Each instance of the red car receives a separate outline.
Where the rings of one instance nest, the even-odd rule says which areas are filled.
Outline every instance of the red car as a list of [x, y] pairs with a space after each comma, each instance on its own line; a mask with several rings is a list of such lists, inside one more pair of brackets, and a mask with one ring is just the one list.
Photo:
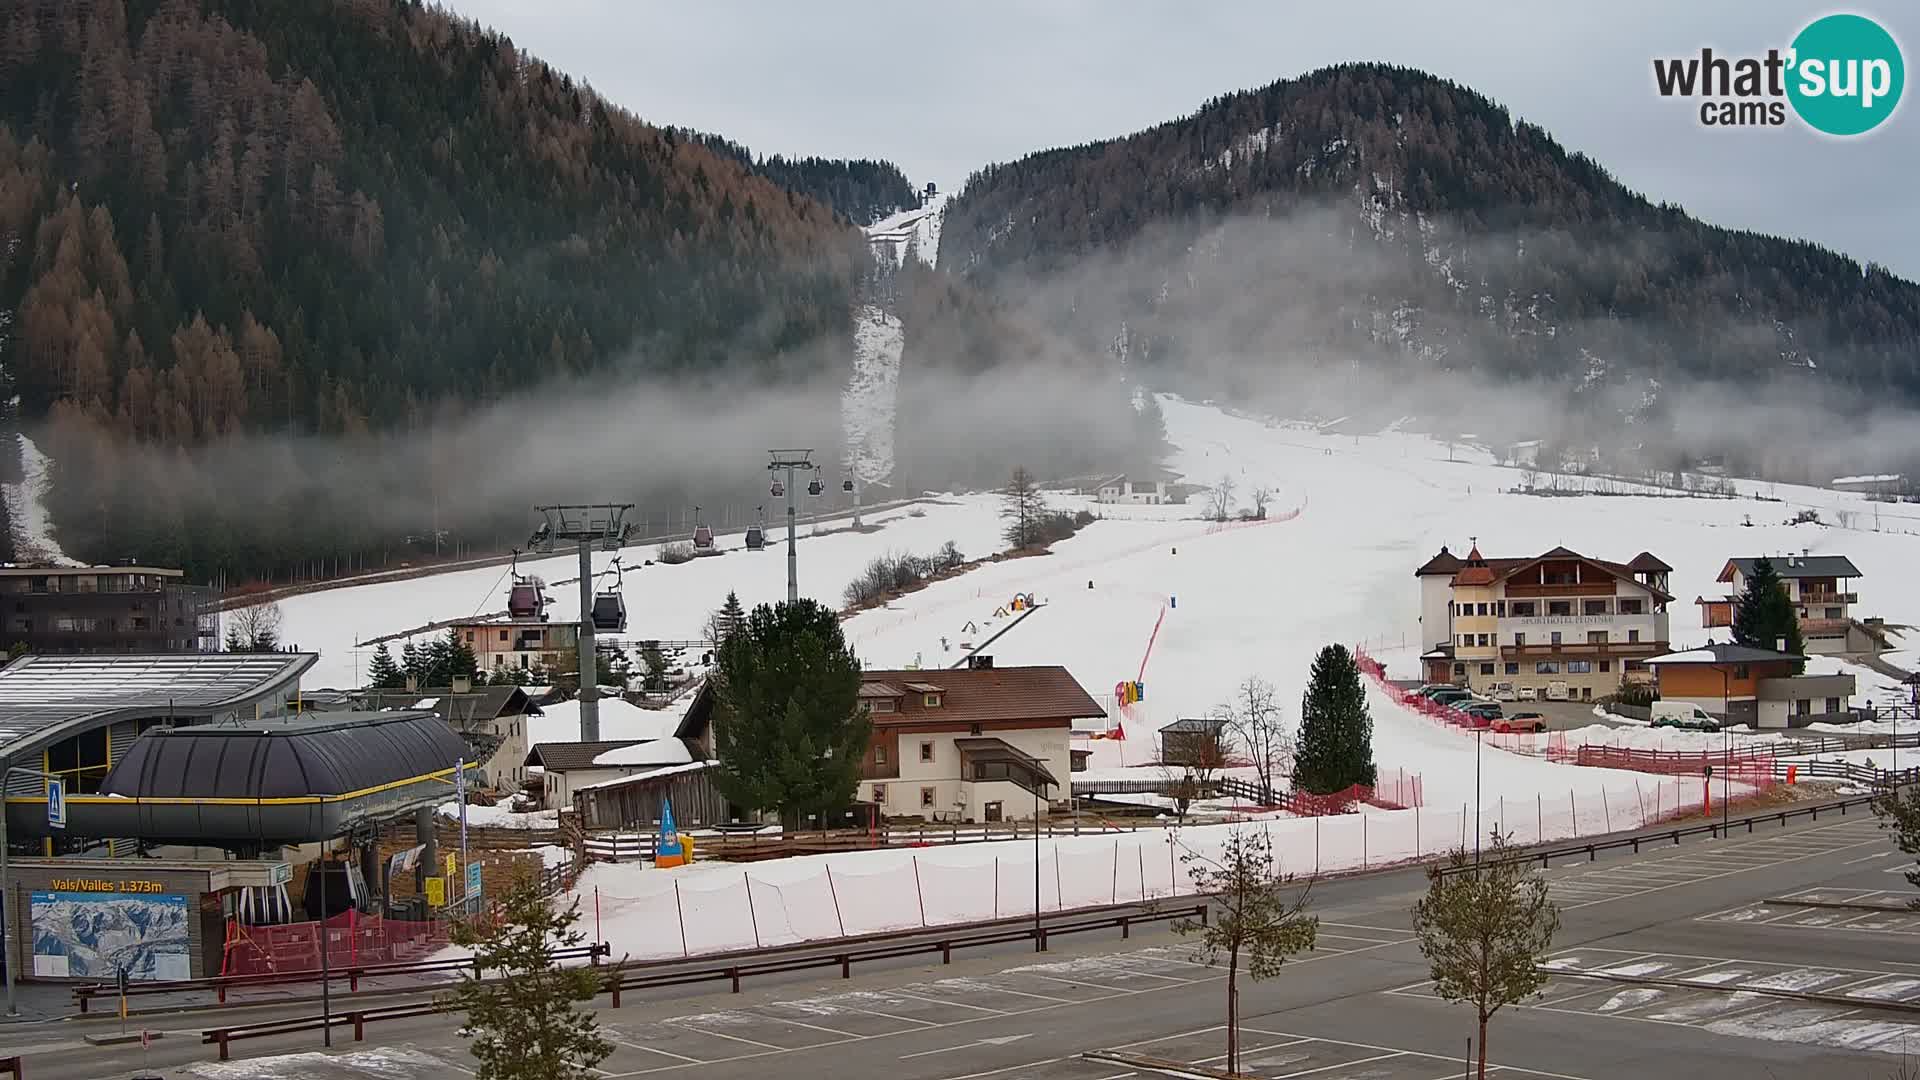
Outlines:
[[1492, 721], [1492, 730], [1496, 733], [1545, 733], [1548, 729], [1544, 717], [1537, 713], [1524, 712]]

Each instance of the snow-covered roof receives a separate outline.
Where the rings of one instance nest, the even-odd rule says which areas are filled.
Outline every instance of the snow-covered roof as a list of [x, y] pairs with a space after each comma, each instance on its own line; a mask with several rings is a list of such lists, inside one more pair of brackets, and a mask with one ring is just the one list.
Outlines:
[[[653, 740], [673, 737], [684, 714], [684, 706], [657, 710], [643, 709], [620, 698], [601, 698], [598, 704], [600, 736], [604, 740]], [[529, 748], [545, 743], [581, 741], [580, 702], [576, 699], [542, 707], [543, 715], [528, 718], [526, 725]]]
[[1805, 658], [1798, 655], [1734, 644], [1711, 644], [1701, 648], [1649, 658], [1646, 663], [1650, 665], [1662, 665], [1752, 663], [1799, 660]]
[[673, 776], [700, 771], [718, 765], [713, 761], [697, 761], [652, 769], [618, 778], [580, 787], [579, 791], [606, 789], [634, 783], [651, 781]]
[[691, 752], [681, 739], [668, 737], [634, 744], [604, 752], [594, 759], [593, 764], [600, 767], [615, 767], [639, 765], [669, 765], [690, 763], [693, 759]]

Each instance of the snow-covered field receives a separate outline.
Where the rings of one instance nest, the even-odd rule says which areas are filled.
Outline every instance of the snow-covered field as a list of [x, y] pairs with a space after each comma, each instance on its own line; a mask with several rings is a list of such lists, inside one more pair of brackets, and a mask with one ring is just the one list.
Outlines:
[[[504, 609], [509, 575], [503, 566], [300, 595], [282, 600], [283, 639], [322, 656], [303, 682], [314, 688], [357, 686], [364, 677], [372, 648], [355, 649], [357, 641], [433, 622]], [[678, 565], [640, 565], [656, 553], [651, 545], [624, 550], [623, 592], [629, 615], [628, 639], [698, 640], [708, 617], [733, 589], [747, 607], [784, 600], [786, 588], [784, 528], [779, 528], [763, 552], [747, 551], [741, 533], [719, 535], [718, 542], [727, 554]], [[799, 529], [798, 572], [802, 592], [837, 607], [845, 587], [873, 557], [889, 551], [931, 554], [950, 539], [970, 558], [1002, 550], [996, 500], [989, 496], [958, 496], [867, 515], [866, 523], [882, 527], [871, 535], [845, 531], [843, 521], [823, 526], [823, 535], [813, 536], [804, 521]], [[556, 582], [577, 577], [577, 555], [570, 553], [523, 562], [520, 570]], [[577, 585], [551, 586], [550, 619], [557, 622], [579, 619]], [[599, 574], [610, 565], [614, 553], [594, 552], [593, 565]]]
[[[1139, 678], [1147, 693], [1129, 712], [1130, 755], [1162, 724], [1214, 708], [1248, 675], [1267, 678], [1290, 707], [1299, 700], [1313, 652], [1328, 642], [1365, 643], [1393, 674], [1413, 677], [1421, 634], [1413, 569], [1444, 544], [1463, 551], [1475, 538], [1488, 555], [1530, 555], [1558, 545], [1616, 561], [1648, 549], [1672, 565], [1672, 636], [1678, 649], [1707, 641], [1691, 599], [1724, 591], [1714, 578], [1728, 556], [1801, 551], [1847, 554], [1861, 569], [1862, 610], [1901, 624], [1920, 616], [1920, 580], [1902, 571], [1920, 552], [1920, 510], [1884, 505], [1877, 518], [1860, 495], [1785, 486], [1744, 484], [1748, 497], [1729, 499], [1624, 496], [1544, 497], [1505, 493], [1520, 476], [1475, 450], [1448, 447], [1412, 433], [1337, 435], [1304, 426], [1272, 424], [1169, 397], [1161, 400], [1174, 452], [1168, 466], [1194, 483], [1233, 479], [1243, 504], [1256, 486], [1272, 490], [1268, 522], [1220, 527], [1194, 519], [1197, 506], [1099, 506], [1103, 518], [1044, 556], [993, 563], [853, 618], [846, 625], [849, 640], [869, 667], [947, 666], [1011, 620], [995, 614], [1015, 593], [1029, 593], [1045, 605], [986, 648], [1000, 664], [1064, 664], [1096, 698], [1107, 698], [1118, 681]], [[283, 601], [286, 639], [323, 652], [311, 685], [353, 685], [366, 660], [355, 639], [502, 606], [505, 571], [488, 569], [311, 594]], [[1002, 548], [998, 500], [976, 494], [871, 515], [879, 531], [802, 537], [799, 564], [802, 591], [832, 603], [871, 557], [890, 551], [930, 552], [950, 538], [971, 558]], [[725, 557], [636, 569], [624, 578], [633, 638], [696, 639], [709, 613], [731, 588], [749, 605], [781, 599], [786, 575], [780, 551], [749, 553], [730, 535]], [[1382, 766], [1421, 771], [1430, 802], [1457, 801], [1471, 780], [1471, 741], [1376, 700], [1376, 756]], [[1581, 787], [1580, 771], [1507, 755], [1496, 782], [1527, 792]], [[569, 554], [525, 566], [551, 580], [572, 577], [575, 559]], [[1885, 697], [1885, 678], [1850, 665], [1865, 697]], [[576, 590], [556, 587], [553, 619], [575, 618]], [[1786, 524], [1798, 510], [1855, 526]], [[1055, 495], [1049, 501], [1068, 509], [1092, 505], [1082, 497]], [[1815, 671], [1839, 662], [1815, 659]]]
[[[1127, 742], [1098, 741], [1097, 775], [1120, 774], [1150, 758], [1158, 726], [1213, 709], [1248, 675], [1270, 679], [1292, 713], [1314, 652], [1328, 642], [1363, 643], [1397, 675], [1412, 676], [1421, 637], [1413, 569], [1444, 544], [1505, 556], [1535, 554], [1557, 545], [1620, 562], [1648, 549], [1674, 566], [1672, 632], [1677, 649], [1707, 641], [1691, 599], [1723, 591], [1714, 578], [1727, 557], [1803, 550], [1847, 554], [1862, 570], [1863, 610], [1902, 624], [1920, 614], [1920, 585], [1900, 571], [1920, 550], [1914, 531], [1876, 531], [1859, 496], [1783, 486], [1732, 499], [1635, 496], [1541, 497], [1505, 493], [1519, 473], [1413, 434], [1341, 435], [1238, 417], [1211, 406], [1163, 398], [1175, 472], [1198, 484], [1230, 477], [1243, 498], [1257, 486], [1273, 491], [1267, 522], [1214, 526], [1183, 506], [1097, 506], [1103, 518], [1045, 555], [990, 564], [849, 620], [846, 635], [868, 667], [946, 667], [983, 642], [997, 664], [1063, 664], [1099, 699], [1123, 679], [1144, 681], [1145, 699], [1126, 710]], [[581, 896], [599, 892], [607, 939], [637, 957], [679, 952], [681, 910], [695, 951], [1008, 914], [1031, 910], [1036, 865], [1031, 845], [990, 843], [938, 849], [849, 853], [738, 867], [703, 864], [668, 873], [629, 866], [596, 868], [580, 883]], [[1294, 872], [1342, 869], [1435, 852], [1497, 823], [1526, 841], [1626, 828], [1699, 803], [1699, 782], [1572, 766], [1504, 750], [1401, 709], [1374, 691], [1375, 757], [1384, 774], [1419, 773], [1426, 800], [1421, 810], [1260, 822]], [[1046, 841], [1040, 851], [1041, 903], [1047, 907], [1167, 894], [1185, 884], [1180, 853], [1216, 847], [1228, 826], [1186, 828], [1172, 844], [1162, 830]], [[1000, 549], [999, 505], [992, 496], [957, 496], [876, 516], [879, 531], [804, 538], [799, 554], [802, 589], [831, 603], [870, 558], [888, 551], [929, 552], [951, 538], [971, 557]], [[288, 639], [338, 646], [400, 624], [498, 606], [499, 573], [485, 570], [287, 600]], [[636, 637], [692, 638], [729, 588], [750, 605], [782, 597], [785, 566], [777, 550], [749, 555], [730, 538], [728, 556], [630, 573], [624, 587]], [[1604, 727], [1594, 738], [1671, 748], [1722, 737]], [[317, 681], [351, 682], [351, 662], [330, 654]], [[1019, 622], [1001, 609], [1019, 592], [1044, 605]], [[1855, 527], [1786, 524], [1803, 507]], [[1882, 528], [1920, 529], [1902, 508], [1882, 508]], [[531, 567], [551, 579], [571, 576], [570, 557]], [[572, 720], [562, 709], [539, 737], [564, 737]], [[560, 588], [553, 618], [573, 617], [572, 589]], [[666, 713], [634, 721], [636, 734], [674, 719]], [[1062, 509], [1090, 506], [1082, 496], [1049, 495]]]

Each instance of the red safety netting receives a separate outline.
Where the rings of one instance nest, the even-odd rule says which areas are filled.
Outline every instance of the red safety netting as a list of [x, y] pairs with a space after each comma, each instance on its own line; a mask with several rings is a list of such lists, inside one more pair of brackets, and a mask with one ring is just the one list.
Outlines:
[[[327, 965], [338, 968], [402, 962], [415, 959], [447, 943], [447, 923], [397, 920], [349, 911], [326, 920]], [[224, 976], [318, 970], [321, 966], [321, 923], [312, 922], [267, 926], [248, 926], [229, 920], [221, 971]]]

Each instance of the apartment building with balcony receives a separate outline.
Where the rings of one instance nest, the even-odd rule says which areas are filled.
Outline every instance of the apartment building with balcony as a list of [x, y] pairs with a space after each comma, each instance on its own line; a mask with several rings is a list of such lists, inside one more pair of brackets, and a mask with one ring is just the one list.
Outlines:
[[21, 644], [34, 654], [173, 653], [219, 652], [220, 642], [215, 589], [186, 583], [183, 571], [129, 563], [86, 567], [0, 566], [0, 648]]
[[1485, 558], [1476, 543], [1463, 559], [1445, 549], [1415, 571], [1421, 590], [1422, 663], [1427, 681], [1456, 683], [1489, 694], [1504, 686], [1543, 693], [1563, 683], [1569, 697], [1588, 701], [1613, 690], [1622, 679], [1651, 680], [1645, 660], [1668, 652], [1668, 580], [1672, 567], [1646, 551], [1623, 564], [1594, 558], [1561, 547], [1527, 558]]
[[[1852, 582], [1863, 575], [1848, 557], [1839, 555], [1814, 555], [1805, 551], [1768, 557], [1796, 610], [1806, 651], [1817, 656], [1875, 652], [1888, 647], [1877, 621], [1855, 618], [1859, 597]], [[1700, 608], [1704, 628], [1731, 627], [1741, 597], [1760, 557], [1729, 558], [1716, 580], [1727, 585], [1730, 591], [1717, 597], [1697, 597], [1695, 602]]]
[[495, 618], [456, 622], [451, 627], [475, 654], [477, 669], [482, 672], [509, 669], [572, 672], [577, 666], [578, 624], [551, 622], [537, 618]]

